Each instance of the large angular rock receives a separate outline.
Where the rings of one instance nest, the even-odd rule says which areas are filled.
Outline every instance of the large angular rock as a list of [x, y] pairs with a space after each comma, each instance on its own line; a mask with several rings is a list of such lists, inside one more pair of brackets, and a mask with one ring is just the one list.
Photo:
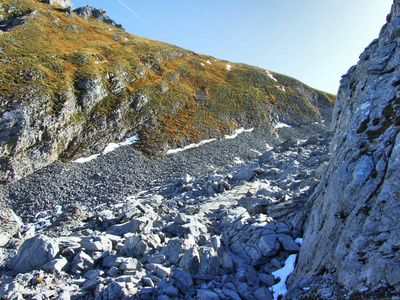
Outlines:
[[82, 248], [83, 248], [89, 251], [111, 251], [112, 249], [112, 244], [111, 240], [106, 237], [102, 236], [95, 236], [93, 237], [86, 237], [82, 238], [81, 242]]
[[195, 248], [190, 248], [185, 252], [179, 263], [179, 267], [184, 270], [191, 274], [196, 274], [198, 271], [200, 262], [199, 253], [197, 249]]
[[47, 263], [41, 267], [41, 269], [48, 273], [57, 273], [57, 274], [61, 273], [61, 272], [67, 264], [68, 262], [66, 258], [64, 257], [59, 257], [61, 258], [57, 258]]
[[235, 174], [233, 179], [239, 181], [250, 181], [256, 174], [256, 173], [250, 166], [246, 166], [242, 168]]
[[59, 247], [57, 242], [53, 239], [49, 237], [45, 236], [37, 236], [27, 240], [22, 244], [18, 250], [17, 255], [13, 258], [7, 263], [7, 267], [19, 273], [23, 273], [31, 271], [39, 268], [48, 262], [53, 260], [59, 252]]
[[71, 269], [72, 273], [77, 274], [82, 274], [93, 269], [94, 263], [94, 261], [89, 255], [82, 251], [81, 251], [76, 255], [71, 263]]
[[118, 224], [111, 226], [107, 229], [107, 233], [110, 234], [114, 235], [121, 236], [127, 233], [135, 233], [140, 232], [140, 231], [143, 227], [143, 221], [138, 219], [135, 219], [128, 222], [122, 224]]
[[127, 255], [135, 257], [139, 257], [143, 255], [147, 250], [148, 249], [148, 245], [143, 240], [141, 236], [139, 235], [134, 235], [129, 237], [125, 240], [124, 247], [121, 252], [128, 254]]
[[195, 292], [192, 275], [187, 272], [179, 269], [173, 269], [170, 276], [170, 282], [176, 287], [180, 290], [183, 295], [188, 295]]

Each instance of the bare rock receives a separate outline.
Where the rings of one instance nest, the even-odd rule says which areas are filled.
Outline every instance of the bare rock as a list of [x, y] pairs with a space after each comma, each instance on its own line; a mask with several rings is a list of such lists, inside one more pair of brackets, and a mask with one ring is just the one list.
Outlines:
[[49, 237], [45, 236], [36, 236], [25, 241], [20, 247], [16, 256], [7, 263], [7, 267], [19, 273], [23, 273], [31, 271], [39, 268], [48, 262], [53, 260], [59, 252], [59, 247], [57, 242], [53, 239]]
[[399, 97], [400, 93], [400, 48], [398, 44], [400, 29], [400, 0], [395, 0], [386, 25], [382, 28], [379, 38], [373, 41], [360, 56], [360, 61], [343, 76], [333, 114], [333, 126], [335, 133], [330, 148], [332, 155], [322, 180], [308, 204], [311, 209], [305, 228], [304, 240], [299, 255], [299, 261], [294, 274], [289, 280], [292, 286], [301, 279], [324, 273], [331, 273], [340, 285], [349, 290], [354, 290], [361, 286], [372, 288], [376, 287], [382, 282], [388, 282], [390, 286], [400, 288], [400, 265], [398, 256], [400, 229], [398, 222], [400, 211], [400, 204], [398, 200], [400, 192], [400, 125]]

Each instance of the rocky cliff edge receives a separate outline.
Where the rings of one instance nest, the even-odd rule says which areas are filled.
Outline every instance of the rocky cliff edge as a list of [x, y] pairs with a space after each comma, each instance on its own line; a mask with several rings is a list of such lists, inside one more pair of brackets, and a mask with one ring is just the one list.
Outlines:
[[361, 55], [358, 64], [350, 69], [342, 78], [337, 101], [334, 109], [333, 122], [335, 133], [330, 149], [332, 156], [324, 177], [308, 204], [311, 209], [305, 228], [305, 236], [295, 273], [291, 278], [291, 284], [295, 286], [307, 281], [307, 278], [330, 275], [342, 286], [349, 290], [360, 292], [381, 288], [400, 288], [400, 227], [398, 221], [400, 214], [399, 194], [400, 168], [400, 112], [400, 1], [396, 0], [378, 39], [374, 40]]

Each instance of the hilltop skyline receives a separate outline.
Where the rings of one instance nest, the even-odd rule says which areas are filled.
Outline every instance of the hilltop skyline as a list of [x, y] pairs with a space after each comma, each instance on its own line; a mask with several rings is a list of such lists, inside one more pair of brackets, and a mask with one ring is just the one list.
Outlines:
[[344, 0], [331, 1], [322, 3], [316, 0], [306, 0], [299, 3], [292, 1], [280, 3], [259, 0], [230, 2], [226, 0], [214, 1], [205, 0], [201, 2], [178, 0], [172, 2], [121, 0], [112, 1], [98, 0], [73, 0], [75, 8], [88, 5], [106, 10], [112, 19], [121, 24], [129, 32], [142, 37], [163, 41], [200, 53], [235, 62], [246, 63], [291, 76], [317, 89], [336, 94], [341, 76], [358, 61], [358, 56], [371, 41], [377, 37], [392, 4], [392, 0], [369, 0], [367, 6], [363, 0], [348, 1]]

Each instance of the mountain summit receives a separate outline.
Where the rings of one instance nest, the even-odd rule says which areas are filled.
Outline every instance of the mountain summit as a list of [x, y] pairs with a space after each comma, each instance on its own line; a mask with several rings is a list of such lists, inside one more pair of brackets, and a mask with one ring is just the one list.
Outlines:
[[0, 3], [0, 113], [0, 182], [6, 182], [21, 178], [59, 159], [66, 160], [101, 152], [110, 142], [119, 142], [136, 135], [140, 137], [135, 146], [148, 157], [161, 157], [169, 149], [183, 146], [206, 139], [220, 138], [238, 128], [253, 128], [265, 132], [271, 131], [277, 123], [282, 122], [294, 126], [309, 124], [329, 118], [335, 96], [315, 90], [292, 78], [263, 69], [243, 64], [234, 63], [199, 54], [165, 43], [136, 36], [127, 32], [109, 18], [106, 12], [89, 7], [73, 10], [70, 1], [5, 0]]

